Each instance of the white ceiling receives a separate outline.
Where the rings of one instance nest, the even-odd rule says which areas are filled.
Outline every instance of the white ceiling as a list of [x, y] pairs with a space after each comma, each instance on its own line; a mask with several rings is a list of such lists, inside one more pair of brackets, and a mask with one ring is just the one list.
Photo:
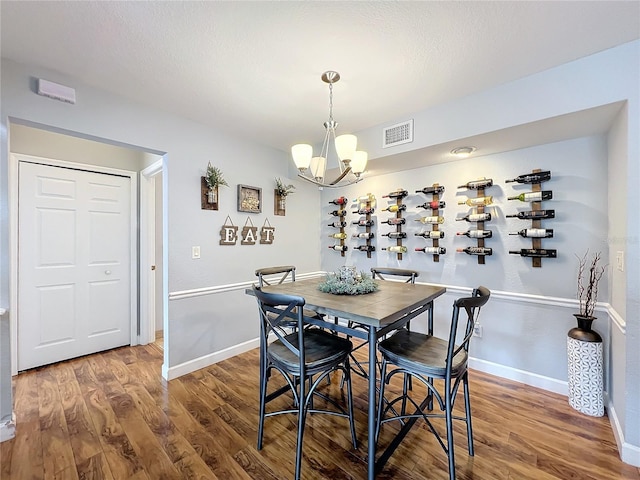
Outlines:
[[188, 1], [0, 1], [2, 57], [55, 70], [88, 84], [285, 151], [295, 142], [321, 142], [328, 113], [328, 88], [319, 78], [324, 70], [338, 70], [343, 78], [334, 88], [334, 115], [341, 133], [360, 131], [519, 78], [640, 38], [640, 1], [380, 1], [370, 2], [262, 1], [258, 2]]

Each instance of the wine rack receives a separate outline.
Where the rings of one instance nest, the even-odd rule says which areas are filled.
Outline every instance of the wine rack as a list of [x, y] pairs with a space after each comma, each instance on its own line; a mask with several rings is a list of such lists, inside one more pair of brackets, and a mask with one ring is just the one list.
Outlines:
[[[480, 179], [467, 182], [466, 184], [460, 185], [457, 188], [465, 188], [472, 191], [476, 190], [476, 198], [470, 197], [465, 201], [459, 201], [458, 204], [466, 204], [475, 208], [475, 214], [484, 214], [488, 205], [492, 203], [492, 196], [486, 196], [485, 192], [487, 188], [493, 186], [493, 179], [481, 178]], [[476, 238], [477, 244], [476, 248], [457, 250], [460, 251], [466, 251], [470, 250], [477, 255], [477, 263], [480, 265], [485, 265], [485, 257], [492, 254], [492, 249], [485, 247], [485, 239], [490, 237], [478, 236]], [[476, 228], [475, 232], [485, 232], [485, 220], [478, 220], [476, 223]], [[469, 238], [475, 238], [472, 234]]]
[[[431, 201], [421, 206], [427, 210], [431, 210], [431, 217], [440, 217], [440, 210], [446, 206], [445, 202], [441, 200], [441, 195], [444, 191], [444, 186], [439, 185], [439, 183], [435, 183], [430, 187], [426, 187], [421, 190], [416, 190], [416, 193], [421, 193], [431, 195]], [[430, 237], [416, 233], [415, 236], [423, 236], [425, 239], [429, 237], [432, 241], [432, 246], [438, 253], [433, 254], [433, 262], [439, 262], [439, 256], [447, 251], [443, 248], [440, 248], [438, 239], [444, 237], [444, 231], [437, 236]], [[439, 221], [430, 223], [432, 232], [439, 232]], [[415, 251], [422, 251], [424, 250], [416, 247]]]
[[[403, 251], [406, 252], [407, 250], [402, 241], [406, 234], [403, 235], [402, 226], [405, 222], [399, 223], [403, 218], [402, 212], [406, 209], [406, 205], [403, 204], [403, 200], [408, 194], [407, 190], [400, 188], [386, 195], [383, 195], [383, 198], [395, 199], [395, 203], [391, 203], [387, 208], [382, 209], [391, 212], [395, 212], [395, 219], [399, 219], [395, 224], [396, 232], [389, 232], [390, 240], [393, 233], [397, 234], [396, 239], [396, 251], [397, 259], [402, 260]], [[391, 247], [383, 248], [383, 249], [392, 251]]]
[[360, 219], [352, 223], [360, 226], [361, 221], [364, 222], [366, 237], [366, 241], [365, 245], [360, 245], [355, 247], [353, 250], [366, 251], [367, 258], [371, 258], [372, 252], [375, 251], [375, 246], [371, 243], [374, 234], [372, 230], [373, 223], [372, 216], [374, 212], [376, 202], [374, 194], [368, 194], [357, 199], [358, 205], [358, 210], [354, 213], [361, 215]]
[[[345, 244], [346, 235], [345, 231], [346, 221], [346, 211], [345, 207], [347, 200], [343, 197], [329, 202], [331, 204], [338, 207], [330, 213], [334, 221], [333, 224], [328, 224], [337, 230], [336, 234], [340, 236], [338, 244], [328, 247], [340, 252], [341, 256], [344, 257], [347, 248]], [[335, 238], [333, 233], [329, 237]], [[335, 248], [339, 246], [339, 250]]]
[[[552, 258], [556, 258], [556, 250], [542, 249], [542, 238], [553, 235], [553, 230], [542, 229], [542, 218], [555, 218], [555, 210], [547, 210], [545, 215], [536, 218], [536, 212], [542, 212], [542, 201], [552, 199], [552, 191], [547, 191], [543, 192], [541, 183], [551, 178], [551, 172], [538, 169], [533, 169], [530, 174], [521, 175], [511, 180], [506, 180], [507, 183], [516, 181], [520, 184], [531, 184], [531, 194], [539, 194], [540, 200], [535, 200], [531, 201], [531, 210], [530, 215], [535, 218], [531, 218], [531, 229], [538, 232], [550, 231], [552, 235], [547, 235], [531, 238], [532, 244], [532, 251], [527, 250], [518, 252], [521, 256], [531, 256], [532, 267], [537, 268], [542, 267], [542, 257]], [[516, 199], [520, 196], [510, 197], [508, 199]]]

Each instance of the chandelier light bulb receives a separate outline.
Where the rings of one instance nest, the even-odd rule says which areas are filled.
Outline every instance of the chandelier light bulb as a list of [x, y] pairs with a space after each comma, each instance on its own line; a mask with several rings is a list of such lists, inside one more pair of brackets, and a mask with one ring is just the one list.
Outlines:
[[344, 134], [335, 138], [335, 145], [338, 156], [340, 160], [344, 162], [352, 160], [357, 146], [357, 136], [350, 134]]
[[324, 178], [326, 169], [326, 157], [319, 156], [311, 158], [311, 162], [309, 167], [311, 171], [313, 178], [320, 182], [322, 182]]
[[367, 163], [368, 159], [368, 153], [364, 151], [355, 151], [354, 156], [350, 163], [352, 171], [356, 176], [358, 176], [363, 173], [366, 168]]
[[313, 152], [312, 146], [307, 144], [296, 144], [291, 147], [291, 152], [294, 162], [299, 170], [303, 171], [309, 168]]

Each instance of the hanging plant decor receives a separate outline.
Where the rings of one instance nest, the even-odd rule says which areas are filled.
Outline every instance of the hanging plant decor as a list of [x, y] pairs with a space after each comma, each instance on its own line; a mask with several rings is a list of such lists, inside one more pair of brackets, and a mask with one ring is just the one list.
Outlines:
[[279, 178], [275, 178], [276, 186], [274, 190], [274, 214], [280, 216], [284, 216], [286, 213], [286, 197], [291, 194], [296, 193], [293, 191], [296, 187], [292, 184], [286, 184]]
[[219, 197], [218, 186], [228, 186], [228, 184], [224, 178], [221, 170], [217, 167], [213, 167], [209, 161], [204, 178], [201, 176], [201, 209], [218, 210]]

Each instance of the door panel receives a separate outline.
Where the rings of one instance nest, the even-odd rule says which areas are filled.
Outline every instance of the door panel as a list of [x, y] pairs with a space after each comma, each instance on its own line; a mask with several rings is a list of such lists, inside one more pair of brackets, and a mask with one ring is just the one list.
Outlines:
[[130, 276], [131, 242], [131, 179], [125, 177], [24, 162], [19, 162], [18, 370], [22, 370], [131, 343], [131, 280]]

